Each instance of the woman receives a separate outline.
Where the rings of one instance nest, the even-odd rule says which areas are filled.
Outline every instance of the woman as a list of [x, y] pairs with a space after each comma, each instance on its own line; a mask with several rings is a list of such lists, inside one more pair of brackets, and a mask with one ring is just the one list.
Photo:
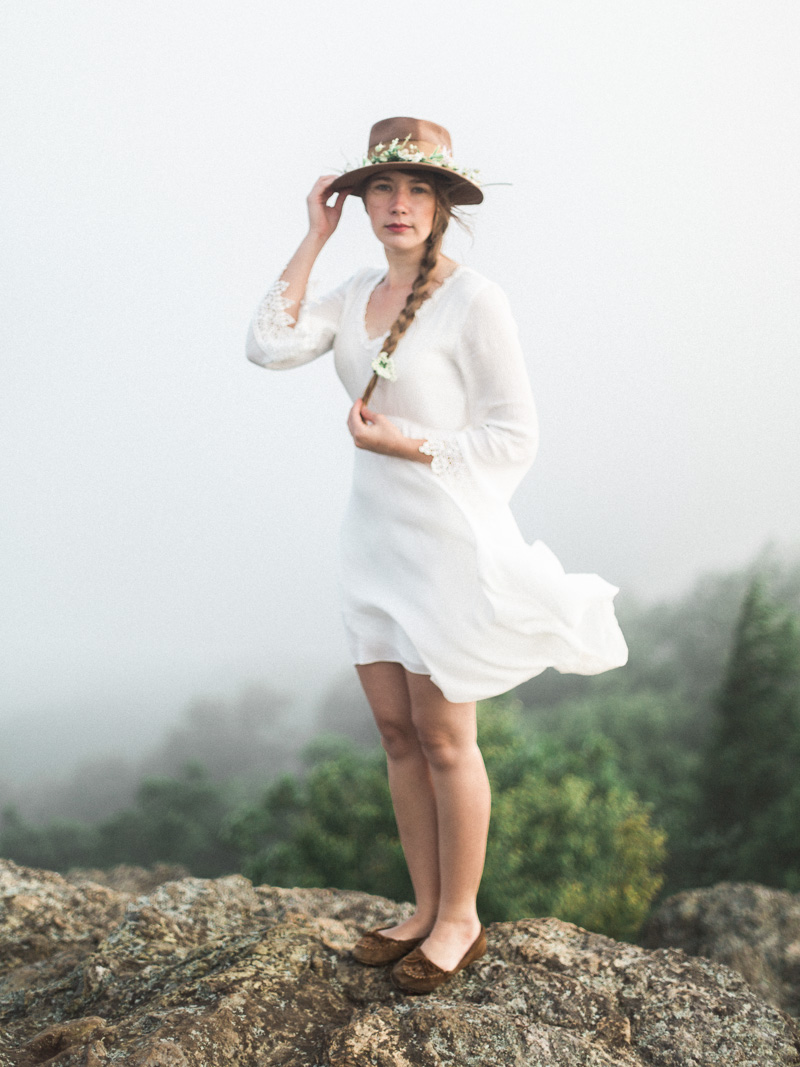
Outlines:
[[[625, 663], [628, 652], [612, 611], [616, 589], [595, 575], [567, 575], [543, 543], [525, 544], [508, 508], [509, 497], [534, 458], [537, 440], [535, 412], [517, 333], [506, 299], [497, 286], [441, 253], [441, 244], [455, 205], [480, 203], [484, 197], [473, 174], [455, 167], [446, 129], [421, 120], [394, 117], [375, 124], [363, 164], [336, 178], [321, 176], [308, 196], [309, 232], [257, 311], [248, 337], [248, 358], [277, 370], [303, 364], [333, 349], [336, 369], [352, 401], [347, 424], [355, 446], [353, 487], [342, 534], [343, 613], [354, 662], [380, 732], [397, 823], [415, 894], [416, 909], [410, 920], [365, 934], [352, 951], [363, 964], [394, 963], [392, 981], [407, 992], [429, 992], [483, 954], [487, 942], [475, 908], [489, 824], [490, 789], [476, 738], [476, 700], [497, 695], [548, 668], [591, 675]], [[305, 300], [307, 283], [317, 255], [336, 229], [347, 195], [360, 196], [387, 261], [387, 270], [363, 270], [322, 300]]]

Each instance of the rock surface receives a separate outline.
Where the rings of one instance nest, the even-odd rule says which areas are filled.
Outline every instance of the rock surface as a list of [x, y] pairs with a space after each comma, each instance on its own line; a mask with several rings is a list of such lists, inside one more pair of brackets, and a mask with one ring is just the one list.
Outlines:
[[386, 969], [367, 969], [350, 960], [347, 949], [361, 931], [407, 913], [408, 906], [354, 892], [255, 888], [239, 875], [210, 881], [183, 877], [142, 895], [0, 862], [0, 1066], [5, 1067], [113, 1067], [279, 1067], [617, 1067], [768, 1067], [800, 1064], [798, 1034], [792, 1019], [758, 998], [738, 973], [672, 949], [649, 952], [550, 918], [490, 926], [488, 955], [440, 990], [426, 997], [406, 997], [393, 990]]
[[160, 863], [151, 868], [121, 864], [107, 870], [74, 868], [65, 876], [67, 880], [77, 885], [83, 885], [87, 883], [96, 883], [129, 895], [139, 896], [152, 891], [165, 882], [178, 880], [190, 876], [190, 871], [181, 865]]
[[721, 883], [710, 888], [686, 891], [667, 898], [652, 916], [643, 933], [643, 943], [649, 947], [671, 947], [724, 964], [738, 971], [764, 1000], [795, 1016], [800, 1015], [800, 895], [752, 884]]

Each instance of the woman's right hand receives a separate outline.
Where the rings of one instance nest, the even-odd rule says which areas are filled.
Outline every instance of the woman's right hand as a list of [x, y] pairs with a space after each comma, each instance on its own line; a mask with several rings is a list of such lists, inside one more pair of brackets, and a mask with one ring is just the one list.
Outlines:
[[281, 275], [281, 280], [287, 284], [282, 296], [284, 305], [283, 310], [296, 322], [299, 316], [301, 304], [304, 298], [310, 274], [321, 249], [337, 227], [344, 202], [351, 189], [341, 190], [331, 207], [326, 204], [326, 192], [336, 175], [325, 175], [318, 179], [307, 199], [310, 225], [307, 233]]
[[327, 205], [326, 190], [338, 175], [324, 175], [317, 180], [307, 199], [310, 233], [325, 242], [334, 232], [341, 216], [344, 201], [349, 194], [349, 189], [343, 190], [337, 194], [336, 199], [332, 205]]

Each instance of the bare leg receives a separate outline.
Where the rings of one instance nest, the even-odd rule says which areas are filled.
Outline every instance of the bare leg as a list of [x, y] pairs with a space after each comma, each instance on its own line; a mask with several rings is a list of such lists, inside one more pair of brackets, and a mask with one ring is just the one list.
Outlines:
[[415, 894], [416, 912], [409, 920], [381, 932], [401, 940], [424, 936], [432, 929], [438, 912], [439, 896], [439, 866], [436, 804], [428, 764], [412, 721], [411, 705], [406, 672], [399, 663], [380, 662], [356, 667], [380, 732], [382, 744], [387, 754], [389, 784], [399, 833]]
[[435, 800], [440, 884], [439, 905], [433, 929], [421, 947], [429, 959], [447, 971], [455, 967], [480, 931], [476, 899], [484, 864], [491, 803], [489, 783], [477, 741], [476, 707], [474, 703], [455, 704], [448, 701], [427, 676], [405, 672], [411, 703], [411, 714], [420, 746], [428, 765]]

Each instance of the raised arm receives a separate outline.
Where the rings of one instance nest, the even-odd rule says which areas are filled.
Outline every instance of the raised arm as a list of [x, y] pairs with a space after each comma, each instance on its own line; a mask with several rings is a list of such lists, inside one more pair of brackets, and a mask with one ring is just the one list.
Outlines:
[[246, 352], [249, 361], [271, 369], [287, 369], [311, 361], [329, 350], [333, 342], [344, 295], [344, 286], [309, 307], [306, 298], [309, 276], [320, 252], [338, 225], [347, 191], [339, 193], [334, 203], [328, 207], [325, 193], [334, 176], [327, 175], [318, 179], [307, 199], [310, 228], [281, 275], [273, 284], [259, 304], [248, 333]]
[[296, 322], [300, 305], [305, 295], [308, 282], [314, 264], [322, 249], [337, 228], [348, 191], [340, 192], [332, 205], [327, 206], [325, 192], [336, 175], [326, 175], [318, 178], [307, 199], [309, 229], [281, 276], [281, 281], [287, 283], [282, 295], [286, 302], [285, 310]]

